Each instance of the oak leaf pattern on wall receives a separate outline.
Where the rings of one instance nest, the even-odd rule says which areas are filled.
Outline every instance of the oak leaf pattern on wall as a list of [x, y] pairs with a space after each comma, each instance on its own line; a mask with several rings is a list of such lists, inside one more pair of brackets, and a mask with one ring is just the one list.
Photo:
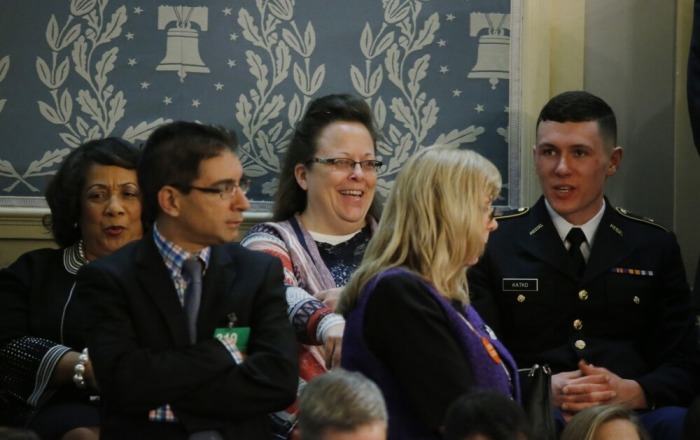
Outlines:
[[[23, 1], [0, 6], [0, 128], [6, 134], [0, 153], [0, 200], [40, 197], [47, 182], [69, 152], [87, 140], [116, 135], [140, 145], [156, 127], [171, 120], [184, 119], [226, 126], [239, 134], [239, 154], [246, 174], [254, 180], [250, 194], [256, 209], [267, 210], [278, 185], [277, 174], [295, 125], [312, 99], [323, 94], [349, 92], [362, 97], [371, 107], [381, 134], [376, 156], [386, 164], [378, 179], [378, 192], [386, 195], [403, 164], [415, 153], [436, 143], [475, 149], [493, 161], [504, 176], [504, 200], [513, 200], [508, 194], [515, 147], [508, 140], [510, 103], [506, 67], [483, 72], [484, 62], [508, 51], [511, 0], [473, 0], [469, 2], [410, 0], [357, 0], [353, 2], [320, 2], [316, 0], [211, 0], [183, 7], [178, 1], [157, 4], [107, 0], [71, 0], [55, 2], [44, 1], [43, 7], [30, 11]], [[500, 46], [486, 47], [497, 35]], [[22, 132], [15, 130], [21, 123], [31, 128]], [[19, 44], [10, 44], [8, 36], [17, 37]]]

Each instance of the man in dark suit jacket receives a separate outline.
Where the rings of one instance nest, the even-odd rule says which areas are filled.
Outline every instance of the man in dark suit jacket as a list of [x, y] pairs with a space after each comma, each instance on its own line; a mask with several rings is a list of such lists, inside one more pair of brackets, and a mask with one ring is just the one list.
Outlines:
[[[235, 137], [224, 130], [194, 123], [176, 122], [158, 128], [146, 141], [138, 171], [147, 220], [154, 225], [144, 238], [88, 266], [78, 274], [77, 292], [84, 305], [89, 354], [101, 391], [102, 414], [101, 437], [107, 439], [256, 439], [271, 438], [266, 414], [285, 408], [295, 400], [298, 372], [295, 336], [286, 318], [286, 304], [282, 270], [279, 260], [241, 247], [233, 242], [249, 203], [245, 196], [248, 185], [235, 152]], [[198, 314], [185, 312], [196, 279], [183, 272], [184, 261], [197, 260], [204, 270]], [[251, 332], [245, 350], [231, 333], [247, 329]], [[214, 338], [216, 330], [231, 337]]]
[[[616, 145], [616, 123], [614, 113], [604, 101], [586, 92], [567, 92], [550, 99], [538, 118], [534, 161], [544, 196], [530, 209], [524, 208], [499, 218], [499, 229], [491, 234], [484, 257], [468, 274], [475, 307], [494, 328], [521, 367], [547, 363], [553, 370], [552, 390], [555, 402], [566, 419], [587, 407], [615, 403], [640, 411], [641, 419], [657, 438], [680, 438], [685, 407], [700, 388], [700, 360], [689, 303], [689, 290], [678, 244], [674, 235], [648, 219], [637, 217], [620, 208], [614, 208], [604, 196], [606, 178], [615, 174], [622, 158], [622, 149]], [[572, 227], [579, 227], [585, 238], [578, 248], [570, 243], [568, 235]]]

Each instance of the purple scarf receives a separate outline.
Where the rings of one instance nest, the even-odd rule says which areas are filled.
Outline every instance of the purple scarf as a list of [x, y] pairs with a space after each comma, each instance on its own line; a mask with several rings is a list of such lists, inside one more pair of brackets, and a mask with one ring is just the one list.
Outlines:
[[[472, 306], [464, 307], [463, 313], [476, 332], [469, 328], [463, 318], [455, 309], [450, 302], [438, 293], [433, 286], [404, 269], [394, 268], [381, 273], [368, 282], [355, 308], [347, 314], [342, 353], [342, 367], [351, 370], [360, 371], [375, 381], [382, 391], [386, 400], [389, 413], [389, 438], [408, 438], [417, 439], [416, 433], [422, 431], [408, 407], [400, 386], [369, 349], [363, 337], [363, 322], [367, 303], [377, 284], [382, 278], [393, 275], [401, 275], [419, 279], [444, 310], [454, 335], [462, 350], [465, 358], [470, 366], [476, 388], [495, 390], [509, 397], [520, 399], [518, 377], [516, 364], [509, 353], [486, 325]], [[507, 375], [502, 365], [495, 363], [482, 342], [482, 337], [487, 338], [496, 350], [501, 360], [507, 368], [511, 379]]]

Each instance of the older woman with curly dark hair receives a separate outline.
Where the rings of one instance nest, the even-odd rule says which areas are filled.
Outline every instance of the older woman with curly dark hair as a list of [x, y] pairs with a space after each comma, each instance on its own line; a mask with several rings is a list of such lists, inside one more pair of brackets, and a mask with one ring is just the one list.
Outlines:
[[49, 228], [60, 249], [41, 249], [28, 252], [7, 268], [0, 271], [0, 393], [0, 425], [28, 427], [38, 433], [42, 439], [89, 439], [98, 437], [99, 416], [94, 397], [98, 392], [81, 329], [82, 318], [74, 296], [75, 278], [79, 269], [90, 261], [110, 253], [142, 235], [141, 198], [136, 173], [139, 151], [129, 143], [117, 138], [88, 141], [70, 153], [46, 188], [46, 197], [51, 213], [44, 218], [44, 225]]

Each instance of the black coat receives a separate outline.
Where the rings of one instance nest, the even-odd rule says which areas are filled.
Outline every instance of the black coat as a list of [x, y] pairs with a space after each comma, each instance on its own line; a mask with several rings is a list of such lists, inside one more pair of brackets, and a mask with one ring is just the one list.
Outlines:
[[596, 234], [584, 275], [580, 280], [569, 262], [569, 257], [541, 198], [533, 208], [499, 219], [499, 228], [491, 235], [485, 255], [468, 273], [475, 308], [495, 330], [522, 368], [537, 363], [548, 363], [555, 372], [576, 370], [579, 359], [607, 368], [623, 378], [636, 380], [645, 392], [648, 402], [657, 406], [688, 404], [700, 387], [700, 361], [694, 324], [689, 305], [689, 288], [675, 235], [648, 220], [633, 216], [623, 210], [614, 208], [606, 201], [607, 206]]
[[[77, 246], [65, 249], [38, 249], [23, 254], [10, 266], [0, 270], [0, 425], [24, 426], [37, 411], [68, 402], [89, 404], [89, 396], [74, 386], [73, 382], [54, 388], [48, 386], [56, 365], [64, 353], [70, 349], [80, 352], [85, 346], [82, 331], [82, 316], [79, 311], [73, 294], [77, 271], [82, 264], [77, 258]], [[76, 407], [71, 413], [71, 422], [63, 426], [89, 426], [96, 423], [96, 411]]]
[[[91, 357], [102, 392], [103, 418], [101, 438], [150, 438], [187, 439], [186, 431], [220, 430], [225, 438], [270, 438], [266, 414], [286, 408], [296, 397], [298, 371], [297, 346], [292, 328], [286, 317], [286, 303], [281, 264], [276, 258], [246, 249], [235, 243], [212, 247], [211, 257], [203, 281], [203, 290], [197, 328], [197, 342], [190, 345], [185, 313], [163, 260], [150, 235], [86, 266], [79, 272], [77, 292], [85, 307], [86, 335]], [[226, 327], [232, 312], [237, 316], [236, 327], [251, 327], [246, 360], [238, 366], [223, 344], [212, 337], [216, 328]], [[148, 411], [169, 404], [180, 423], [147, 422]]]

